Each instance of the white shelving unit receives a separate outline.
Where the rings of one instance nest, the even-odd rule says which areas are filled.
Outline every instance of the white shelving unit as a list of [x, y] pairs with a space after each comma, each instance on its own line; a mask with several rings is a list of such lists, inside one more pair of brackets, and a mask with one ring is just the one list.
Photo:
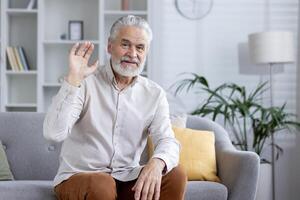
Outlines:
[[[129, 10], [122, 10], [121, 7], [122, 0], [36, 0], [35, 6], [31, 9], [26, 9], [30, 0], [1, 0], [0, 10], [1, 9], [0, 19], [1, 31], [1, 61], [0, 110], [5, 112], [14, 111], [22, 111], [43, 112], [47, 111], [53, 97], [58, 91], [61, 85], [61, 79], [67, 74], [68, 68], [68, 52], [72, 45], [77, 42], [81, 42], [89, 40], [95, 44], [95, 50], [90, 62], [93, 62], [100, 57], [100, 64], [104, 65], [107, 61], [106, 47], [109, 30], [113, 22], [120, 17], [130, 14], [138, 15], [147, 19], [151, 25], [149, 11], [149, 7], [150, 0], [129, 0]], [[6, 54], [6, 46], [23, 46], [30, 66], [30, 71], [12, 71], [8, 65], [8, 60]], [[68, 37], [68, 25], [70, 20], [79, 20], [83, 21], [83, 29], [84, 37], [82, 41], [76, 41], [65, 39], [61, 39], [62, 34]], [[151, 62], [149, 56], [143, 75], [149, 76], [147, 69]]]

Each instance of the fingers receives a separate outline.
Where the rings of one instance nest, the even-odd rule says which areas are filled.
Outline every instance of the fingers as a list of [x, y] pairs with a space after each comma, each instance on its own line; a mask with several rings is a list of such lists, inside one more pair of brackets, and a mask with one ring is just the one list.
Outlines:
[[153, 198], [154, 193], [155, 191], [155, 187], [157, 184], [153, 182], [152, 182], [149, 188], [148, 195], [147, 196], [147, 200], [152, 200]]
[[73, 45], [70, 51], [70, 55], [75, 55], [78, 47], [79, 45], [79, 43], [77, 43]]
[[98, 61], [94, 61], [96, 62], [90, 66], [86, 68], [85, 72], [85, 76], [87, 76], [91, 74], [98, 68], [99, 64], [99, 60], [96, 60]]
[[155, 185], [154, 194], [154, 200], [159, 200], [160, 195], [161, 181], [160, 181]]
[[135, 200], [140, 200], [141, 192], [143, 187], [144, 181], [142, 178], [143, 177], [139, 177], [136, 183], [133, 188], [133, 189], [135, 192], [134, 196]]
[[91, 44], [91, 42], [88, 42], [86, 41], [82, 44], [81, 44], [76, 54], [76, 55], [84, 57], [84, 56], [88, 50]]
[[148, 195], [150, 186], [151, 184], [151, 182], [146, 180], [146, 181], [143, 186], [143, 188], [141, 194], [141, 200], [147, 200]]
[[90, 45], [88, 47], [87, 51], [86, 51], [84, 56], [88, 61], [93, 52], [94, 48], [94, 44], [90, 43]]

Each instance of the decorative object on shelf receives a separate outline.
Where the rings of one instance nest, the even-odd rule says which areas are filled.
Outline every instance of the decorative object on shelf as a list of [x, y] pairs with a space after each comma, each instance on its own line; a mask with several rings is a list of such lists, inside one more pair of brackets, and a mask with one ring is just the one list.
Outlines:
[[65, 75], [61, 75], [60, 77], [59, 75], [58, 82], [59, 83], [61, 83], [59, 84], [63, 83]]
[[129, 0], [121, 0], [121, 10], [129, 10]]
[[30, 10], [34, 8], [36, 3], [36, 0], [30, 0], [27, 6], [27, 9]]
[[67, 39], [67, 35], [68, 34], [64, 33], [60, 35], [60, 39], [62, 40], [66, 40]]
[[[270, 90], [270, 106], [273, 107], [273, 94], [272, 81], [273, 83], [272, 76], [272, 68], [277, 64], [291, 63], [295, 61], [295, 54], [294, 37], [292, 32], [284, 31], [270, 31], [266, 32], [263, 32], [250, 34], [248, 38], [249, 50], [251, 60], [256, 64], [267, 64], [269, 68]], [[272, 150], [272, 192], [273, 200], [276, 200], [275, 191], [275, 141], [274, 135], [272, 132], [271, 136]]]
[[211, 11], [213, 7], [214, 1], [215, 0], [175, 0], [175, 6], [180, 15], [181, 15], [186, 18], [192, 20], [198, 20], [202, 19], [208, 15]]
[[69, 39], [72, 40], [83, 40], [83, 21], [81, 20], [70, 20], [69, 23]]

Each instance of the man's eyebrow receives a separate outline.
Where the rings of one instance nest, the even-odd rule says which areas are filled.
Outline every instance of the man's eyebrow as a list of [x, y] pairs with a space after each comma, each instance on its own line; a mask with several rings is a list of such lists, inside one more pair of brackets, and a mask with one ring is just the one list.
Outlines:
[[[121, 42], [132, 43], [130, 40], [122, 38], [121, 41]], [[140, 44], [136, 44], [136, 46], [144, 46], [147, 44], [143, 43], [138, 43]]]
[[125, 39], [121, 39], [122, 42], [126, 42], [131, 43], [129, 40]]
[[137, 44], [139, 45], [135, 45], [139, 48], [143, 48], [144, 49], [146, 45], [144, 44]]

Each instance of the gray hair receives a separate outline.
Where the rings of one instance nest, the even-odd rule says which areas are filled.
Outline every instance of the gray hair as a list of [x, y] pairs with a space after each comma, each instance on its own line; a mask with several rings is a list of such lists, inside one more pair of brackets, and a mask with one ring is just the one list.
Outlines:
[[148, 36], [148, 43], [149, 45], [152, 40], [152, 31], [147, 21], [141, 17], [132, 15], [129, 15], [122, 17], [115, 21], [110, 30], [110, 35], [108, 39], [110, 40], [114, 40], [116, 38], [117, 34], [122, 27], [127, 26], [134, 26], [142, 29], [145, 30]]

